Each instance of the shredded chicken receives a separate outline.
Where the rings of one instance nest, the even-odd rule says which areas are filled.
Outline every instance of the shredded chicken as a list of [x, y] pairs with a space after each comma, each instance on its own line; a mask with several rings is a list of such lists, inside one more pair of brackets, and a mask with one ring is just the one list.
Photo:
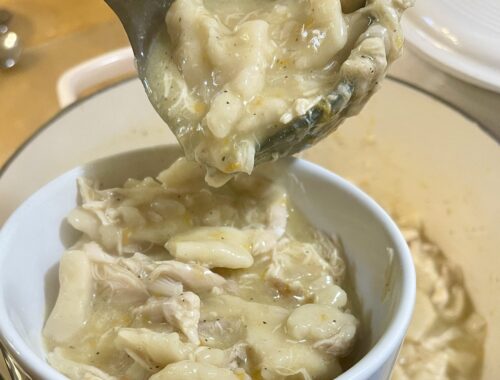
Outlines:
[[151, 273], [150, 277], [152, 281], [158, 281], [163, 278], [169, 278], [175, 281], [182, 283], [186, 288], [196, 292], [201, 292], [210, 290], [215, 287], [221, 286], [225, 283], [225, 279], [219, 275], [204, 267], [196, 264], [183, 263], [172, 260], [160, 262], [158, 265]]
[[200, 299], [195, 293], [189, 292], [184, 292], [179, 295], [167, 298], [149, 298], [145, 304], [135, 309], [134, 314], [144, 317], [154, 322], [160, 322], [164, 320], [168, 323], [176, 328], [180, 331], [187, 337], [189, 341], [195, 344], [199, 344], [198, 329], [198, 325], [200, 314]]
[[432, 380], [463, 380], [477, 378], [480, 371], [485, 333], [485, 320], [474, 312], [471, 301], [467, 295], [460, 269], [445, 257], [437, 245], [427, 240], [419, 229], [405, 228], [403, 232], [410, 247], [417, 272], [417, 294], [414, 315], [392, 376], [393, 380], [427, 379]]
[[351, 309], [348, 294], [342, 289], [345, 267], [339, 242], [314, 229], [295, 212], [291, 223], [291, 206], [284, 187], [261, 176], [239, 177], [222, 189], [212, 189], [204, 182], [202, 171], [195, 164], [180, 160], [158, 175], [158, 179], [128, 180], [122, 188], [98, 189], [97, 181], [79, 180], [83, 203], [68, 216], [71, 224], [82, 232], [82, 237], [71, 250], [63, 254], [60, 269], [60, 295], [44, 329], [51, 364], [73, 380], [88, 379], [176, 379], [283, 380], [289, 378], [317, 380], [329, 379], [343, 372], [338, 357], [348, 355], [355, 342], [358, 322]]

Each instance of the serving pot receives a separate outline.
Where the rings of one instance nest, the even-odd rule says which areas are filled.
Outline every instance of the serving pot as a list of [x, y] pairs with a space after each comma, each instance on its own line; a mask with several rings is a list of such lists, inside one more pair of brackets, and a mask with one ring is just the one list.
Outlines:
[[[389, 78], [358, 117], [346, 121], [337, 132], [305, 153], [304, 157], [355, 182], [395, 216], [420, 221], [427, 236], [441, 247], [450, 260], [462, 267], [467, 288], [477, 311], [485, 317], [488, 325], [482, 379], [500, 379], [500, 308], [497, 301], [500, 290], [500, 174], [500, 144], [482, 130], [479, 125], [437, 99], [397, 80]], [[17, 152], [0, 173], [0, 225], [21, 202], [42, 185], [63, 172], [84, 162], [115, 153], [142, 147], [176, 142], [174, 138], [148, 103], [137, 78], [119, 83], [72, 105], [47, 124]], [[66, 90], [66, 96], [61, 96], [61, 101], [66, 104], [74, 100], [74, 92]], [[80, 84], [74, 75], [68, 75], [65, 81]]]

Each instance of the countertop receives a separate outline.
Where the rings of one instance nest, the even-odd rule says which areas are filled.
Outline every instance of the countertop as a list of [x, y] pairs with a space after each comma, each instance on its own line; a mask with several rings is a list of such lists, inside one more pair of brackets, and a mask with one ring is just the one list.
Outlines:
[[55, 86], [57, 79], [64, 71], [82, 61], [128, 44], [125, 34], [115, 17], [102, 0], [0, 0], [0, 8], [9, 9], [14, 15], [10, 28], [21, 36], [26, 47], [20, 61], [13, 69], [0, 71], [0, 166], [13, 153], [18, 146], [46, 121], [59, 111], [56, 95]]
[[[9, 9], [15, 15], [10, 27], [20, 35], [24, 42], [25, 48], [21, 61], [13, 69], [0, 72], [0, 167], [18, 147], [44, 123], [59, 111], [55, 87], [57, 79], [64, 71], [83, 61], [114, 49], [129, 45], [126, 37], [118, 21], [102, 0], [0, 0], [0, 7]], [[410, 83], [442, 99], [476, 121], [490, 134], [500, 141], [500, 95], [463, 82], [440, 71], [420, 58], [417, 53], [408, 48], [401, 59], [391, 68], [390, 75]], [[5, 371], [0, 363], [0, 375]]]

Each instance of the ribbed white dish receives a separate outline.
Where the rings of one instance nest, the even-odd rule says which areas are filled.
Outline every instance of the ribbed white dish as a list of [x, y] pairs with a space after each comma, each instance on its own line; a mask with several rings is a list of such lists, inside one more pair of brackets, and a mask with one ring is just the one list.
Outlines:
[[403, 25], [407, 41], [413, 47], [425, 58], [447, 72], [464, 80], [485, 88], [495, 91], [500, 92], [500, 0], [418, 0], [414, 8], [407, 12], [404, 17]]

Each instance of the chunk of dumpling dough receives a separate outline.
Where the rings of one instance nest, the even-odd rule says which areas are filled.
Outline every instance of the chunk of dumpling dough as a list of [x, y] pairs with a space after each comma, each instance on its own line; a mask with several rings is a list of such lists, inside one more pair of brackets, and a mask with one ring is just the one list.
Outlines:
[[347, 295], [345, 291], [340, 287], [334, 284], [329, 284], [315, 291], [314, 301], [317, 304], [331, 305], [337, 308], [343, 308], [347, 303]]
[[212, 315], [221, 320], [238, 317], [242, 318], [246, 329], [246, 341], [248, 345], [249, 359], [259, 371], [258, 376], [263, 379], [285, 379], [289, 376], [296, 375], [300, 379], [300, 374], [305, 372], [309, 377], [303, 378], [313, 378], [319, 380], [329, 380], [341, 373], [341, 367], [335, 358], [322, 351], [313, 349], [310, 344], [303, 342], [296, 342], [290, 339], [284, 328], [290, 311], [281, 307], [246, 301], [238, 297], [227, 295], [222, 295], [204, 299], [203, 308], [204, 318]]
[[208, 35], [207, 54], [214, 67], [220, 70], [221, 81], [227, 84], [226, 88], [240, 94], [243, 100], [249, 100], [263, 89], [265, 82], [265, 71], [271, 60], [274, 46], [269, 37], [269, 24], [262, 20], [251, 20], [242, 23], [231, 32], [215, 18], [204, 18], [201, 23]]
[[171, 166], [163, 171], [157, 176], [157, 180], [161, 182], [166, 188], [178, 191], [195, 191], [204, 186], [204, 173], [200, 166], [195, 162], [187, 160], [185, 157], [181, 157], [174, 162]]
[[[309, 30], [300, 31], [300, 41], [292, 53], [293, 60], [297, 68], [301, 69], [314, 68], [321, 68], [332, 62], [336, 55], [345, 45], [347, 41], [347, 26], [342, 13], [340, 0], [310, 0], [309, 16], [312, 21]], [[318, 35], [317, 30], [321, 30], [323, 32]]]
[[208, 127], [215, 137], [220, 138], [225, 138], [231, 131], [235, 123], [239, 120], [243, 110], [243, 103], [237, 95], [226, 90], [224, 92], [220, 93], [213, 98], [211, 105], [211, 107], [206, 116], [206, 122]]
[[247, 343], [238, 343], [225, 350], [204, 346], [198, 347], [195, 351], [194, 357], [197, 362], [209, 364], [219, 367], [234, 369], [238, 368], [238, 360], [244, 363], [247, 359]]
[[91, 312], [94, 289], [94, 283], [91, 270], [91, 263], [84, 251], [72, 250], [64, 253], [61, 259], [59, 269], [59, 277], [60, 289], [56, 303], [47, 321], [43, 332], [45, 337], [57, 343], [66, 343], [72, 340], [80, 331], [84, 326]]
[[331, 354], [336, 356], [340, 356], [348, 354], [354, 344], [354, 340], [358, 323], [357, 319], [350, 314], [342, 312], [337, 308], [329, 305], [307, 304], [296, 308], [290, 315], [286, 323], [288, 335], [299, 341], [304, 340], [315, 342], [314, 347], [322, 349]]
[[150, 280], [153, 282], [163, 278], [168, 278], [181, 283], [187, 288], [196, 292], [210, 291], [212, 288], [222, 286], [226, 281], [223, 277], [198, 264], [188, 264], [173, 260], [169, 260], [160, 263], [150, 274]]
[[55, 350], [47, 355], [47, 359], [50, 365], [73, 380], [117, 380], [117, 378], [109, 375], [96, 367], [79, 363], [68, 359], [63, 356], [63, 350], [60, 348], [56, 348]]
[[147, 369], [152, 367], [158, 365], [163, 367], [171, 363], [188, 359], [190, 354], [193, 352], [196, 346], [190, 343], [185, 343], [181, 341], [178, 333], [165, 333], [157, 332], [144, 328], [120, 328], [115, 339], [115, 344], [117, 348], [122, 349], [137, 362]]
[[178, 62], [187, 84], [191, 87], [198, 85], [210, 76], [210, 68], [206, 62], [202, 36], [200, 36], [199, 20], [206, 12], [202, 0], [178, 0], [173, 2], [166, 16], [167, 29], [173, 45], [176, 48], [175, 53]]
[[238, 229], [230, 227], [199, 227], [188, 232], [182, 233], [175, 236], [170, 239], [165, 246], [171, 255], [181, 261], [197, 263], [209, 267], [218, 267], [234, 269], [247, 268], [253, 264], [253, 258], [250, 252], [250, 244], [248, 235]]
[[240, 380], [231, 370], [224, 368], [220, 368], [209, 364], [196, 362], [187, 360], [168, 365], [161, 371], [151, 377], [150, 380]]

